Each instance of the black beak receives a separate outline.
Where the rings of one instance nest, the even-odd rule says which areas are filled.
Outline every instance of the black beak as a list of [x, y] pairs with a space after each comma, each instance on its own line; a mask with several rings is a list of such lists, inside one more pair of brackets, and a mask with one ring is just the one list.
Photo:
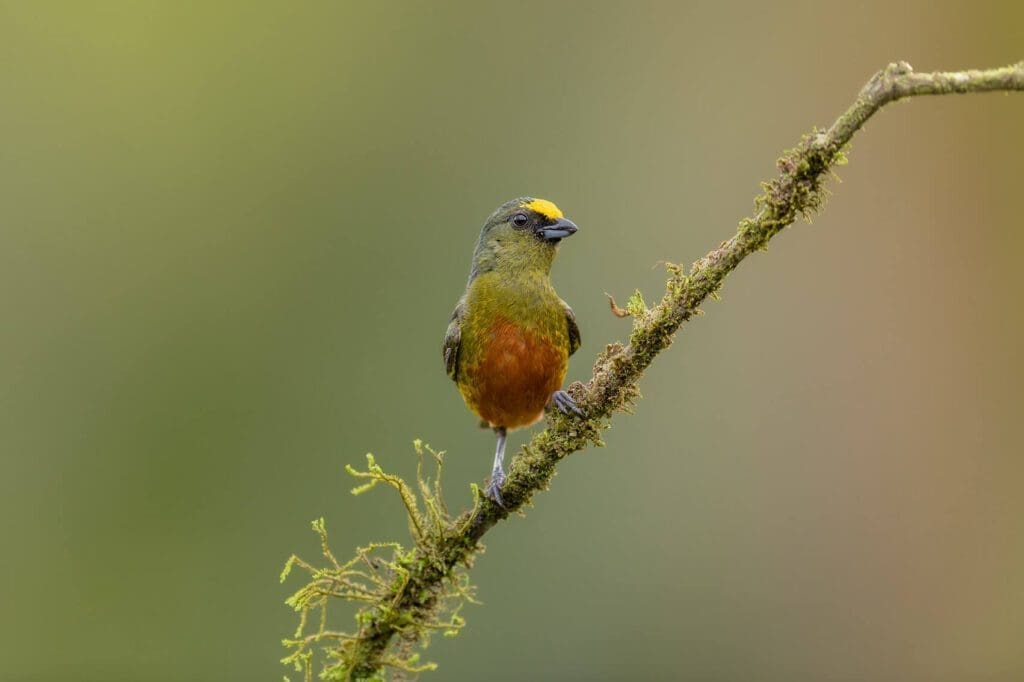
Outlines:
[[554, 224], [540, 228], [536, 234], [543, 240], [555, 243], [566, 237], [570, 236], [577, 232], [578, 228], [572, 221], [564, 218], [560, 218]]

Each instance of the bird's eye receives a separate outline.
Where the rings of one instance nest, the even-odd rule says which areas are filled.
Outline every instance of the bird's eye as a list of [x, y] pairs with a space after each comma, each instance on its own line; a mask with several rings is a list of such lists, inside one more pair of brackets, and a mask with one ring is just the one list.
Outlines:
[[512, 219], [512, 223], [517, 227], [523, 227], [527, 224], [528, 220], [527, 216], [523, 213], [519, 213], [514, 215]]

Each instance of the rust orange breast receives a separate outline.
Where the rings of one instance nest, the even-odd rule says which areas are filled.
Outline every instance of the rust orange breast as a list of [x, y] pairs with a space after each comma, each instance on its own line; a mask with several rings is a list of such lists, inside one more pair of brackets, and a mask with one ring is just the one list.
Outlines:
[[547, 337], [537, 331], [528, 329], [500, 317], [489, 327], [472, 361], [465, 366], [459, 385], [467, 404], [482, 418], [494, 426], [503, 426], [510, 429], [529, 425], [539, 420], [552, 393], [560, 388], [567, 369], [567, 350], [561, 340]]

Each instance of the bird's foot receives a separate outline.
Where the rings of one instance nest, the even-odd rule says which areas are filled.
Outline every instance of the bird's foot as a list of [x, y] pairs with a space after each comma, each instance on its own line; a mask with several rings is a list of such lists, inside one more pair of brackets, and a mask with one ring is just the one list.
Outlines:
[[485, 495], [500, 507], [504, 508], [503, 500], [500, 491], [506, 479], [506, 475], [501, 468], [494, 468], [490, 480], [484, 490]]
[[577, 405], [573, 398], [564, 390], [557, 390], [552, 394], [550, 404], [554, 405], [560, 412], [567, 415], [571, 412], [580, 417], [585, 415]]

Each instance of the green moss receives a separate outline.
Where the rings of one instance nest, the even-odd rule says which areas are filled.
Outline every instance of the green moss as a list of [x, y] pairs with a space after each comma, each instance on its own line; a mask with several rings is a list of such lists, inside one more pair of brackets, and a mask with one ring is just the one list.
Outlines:
[[[444, 454], [417, 440], [413, 446], [419, 461], [416, 493], [404, 480], [383, 470], [372, 455], [367, 455], [367, 471], [346, 467], [352, 476], [369, 481], [351, 491], [361, 495], [382, 483], [397, 491], [405, 509], [415, 547], [407, 549], [397, 542], [374, 543], [357, 549], [354, 556], [343, 563], [338, 561], [330, 548], [324, 519], [313, 520], [312, 527], [320, 539], [324, 565], [317, 566], [294, 555], [287, 560], [280, 579], [284, 582], [296, 566], [308, 572], [310, 580], [285, 601], [300, 615], [295, 635], [282, 643], [292, 651], [281, 662], [294, 667], [308, 681], [312, 680], [317, 646], [326, 644], [326, 660], [319, 675], [326, 679], [349, 680], [385, 679], [383, 671], [389, 669], [415, 674], [436, 669], [436, 664], [422, 661], [412, 645], [425, 645], [436, 630], [451, 638], [466, 624], [459, 612], [465, 602], [474, 602], [474, 590], [465, 571], [448, 564], [439, 552], [457, 531], [444, 503], [441, 484]], [[328, 606], [335, 600], [356, 604], [355, 631], [347, 632], [328, 628]], [[433, 480], [426, 475], [424, 466], [428, 459], [433, 465]], [[308, 633], [311, 617], [318, 625]]]

